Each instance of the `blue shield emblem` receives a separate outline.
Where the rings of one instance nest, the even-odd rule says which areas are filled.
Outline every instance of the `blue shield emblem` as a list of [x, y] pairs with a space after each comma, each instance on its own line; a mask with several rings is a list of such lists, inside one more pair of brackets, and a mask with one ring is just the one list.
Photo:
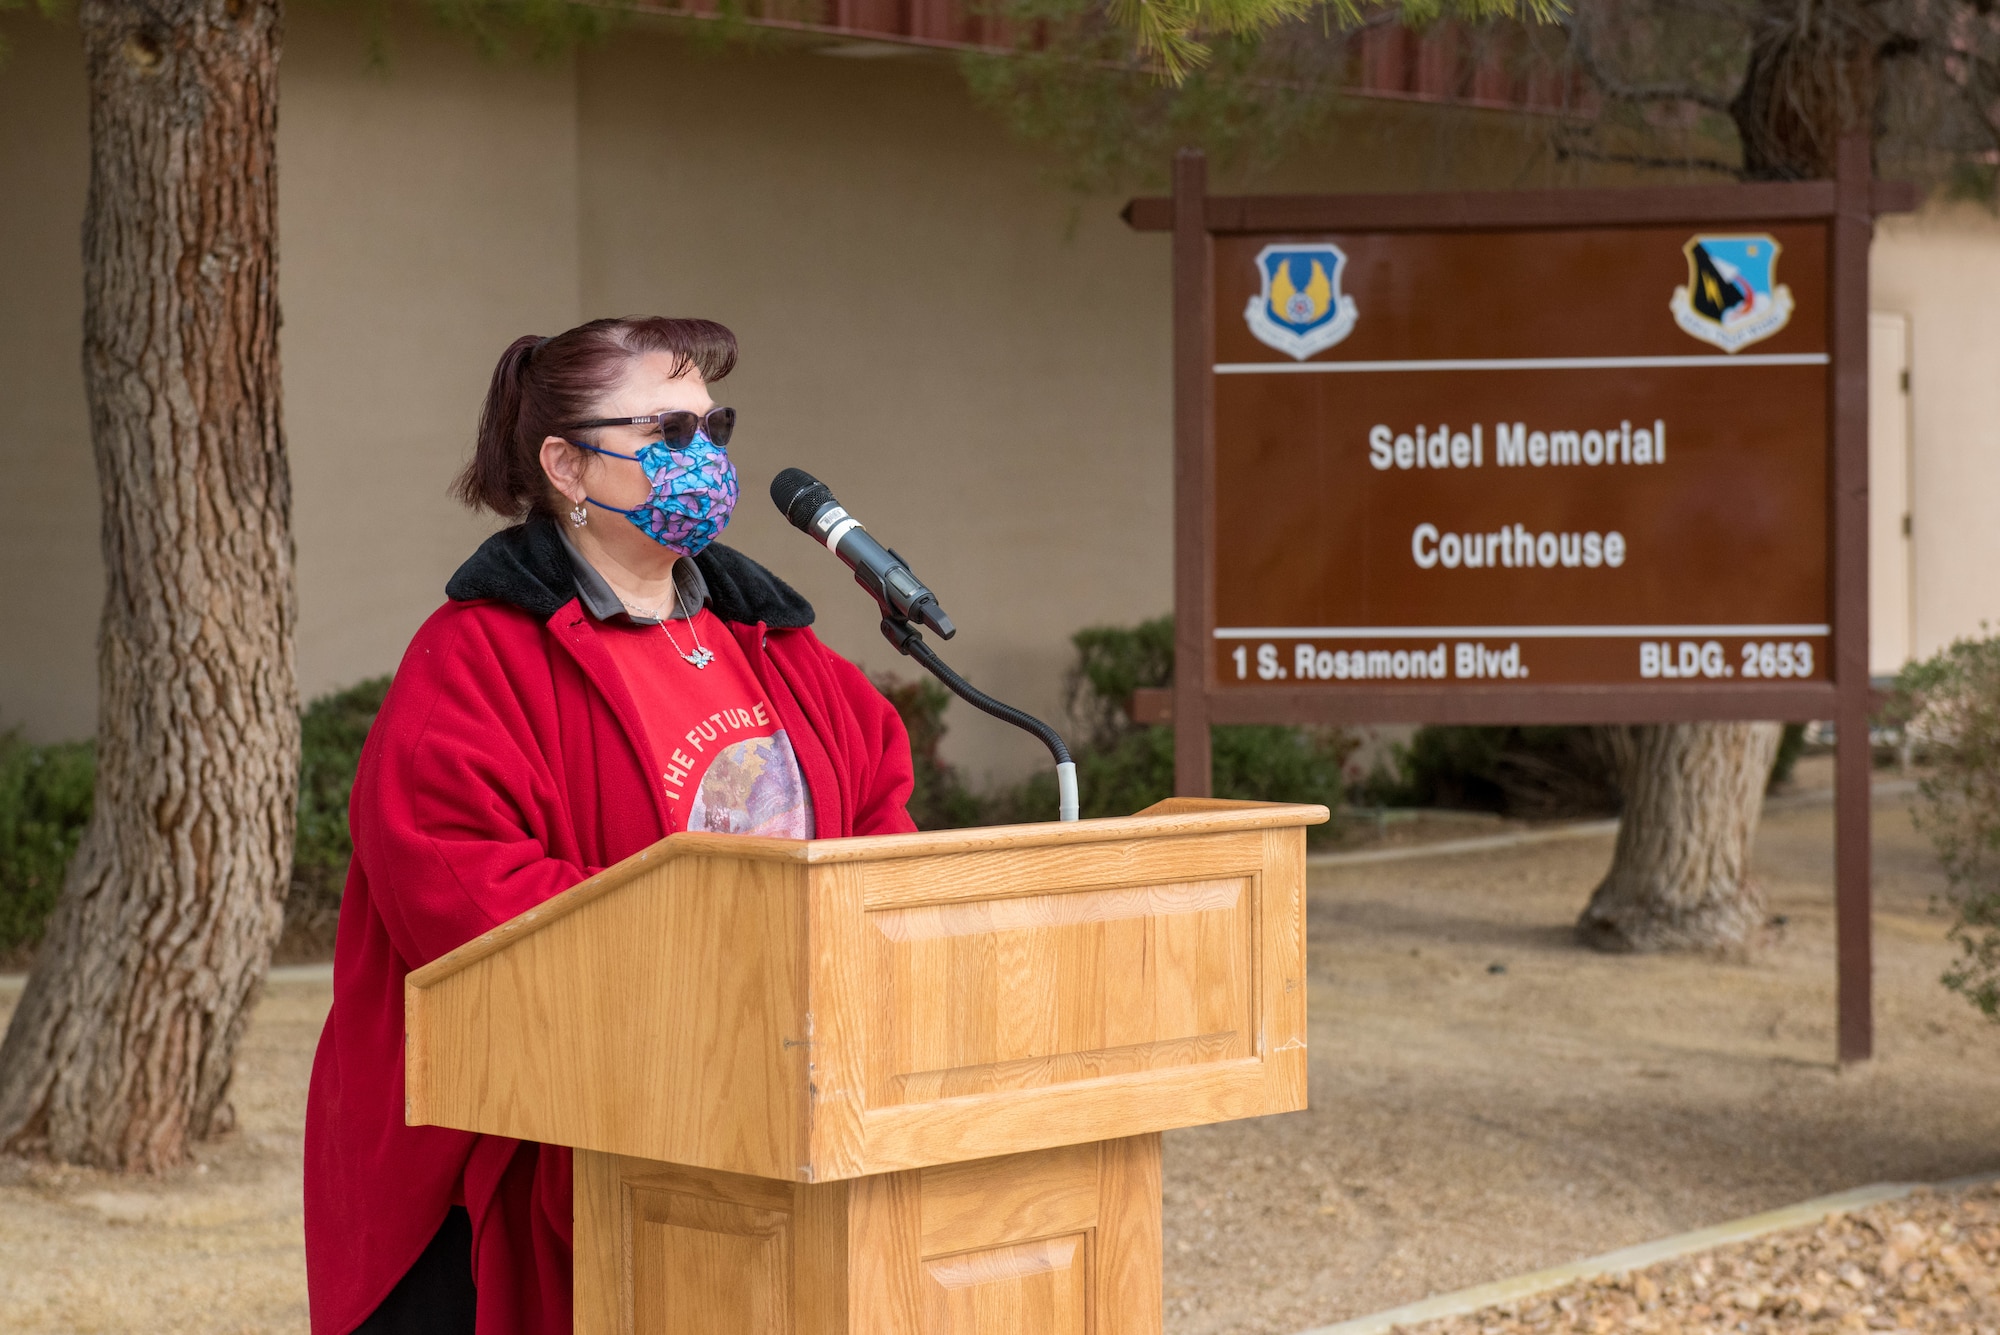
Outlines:
[[1775, 283], [1775, 269], [1781, 246], [1768, 234], [1697, 235], [1683, 246], [1689, 267], [1688, 285], [1676, 288], [1669, 304], [1678, 326], [1691, 335], [1731, 353], [1776, 333], [1788, 323], [1794, 305], [1789, 287]]
[[1340, 342], [1352, 331], [1358, 315], [1354, 299], [1339, 290], [1347, 257], [1331, 243], [1269, 245], [1257, 254], [1256, 265], [1260, 279], [1260, 292], [1250, 299], [1244, 314], [1250, 332], [1260, 341], [1301, 361]]

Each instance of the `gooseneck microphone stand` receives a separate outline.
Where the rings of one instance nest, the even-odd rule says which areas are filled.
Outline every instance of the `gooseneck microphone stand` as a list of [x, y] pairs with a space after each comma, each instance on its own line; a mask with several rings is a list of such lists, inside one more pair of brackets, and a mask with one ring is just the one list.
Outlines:
[[853, 569], [858, 584], [874, 599], [882, 615], [881, 633], [900, 654], [913, 658], [961, 699], [982, 712], [1030, 732], [1048, 747], [1056, 763], [1060, 821], [1080, 819], [1076, 765], [1061, 736], [1048, 724], [977, 689], [941, 660], [925, 641], [916, 624], [919, 620], [949, 641], [957, 631], [933, 594], [915, 578], [899, 555], [876, 542], [836, 501], [829, 488], [805, 471], [789, 467], [775, 476], [769, 492], [775, 505], [795, 527], [826, 547]]
[[1072, 821], [1079, 819], [1079, 797], [1075, 764], [1063, 739], [1050, 725], [1020, 709], [997, 700], [968, 682], [933, 651], [918, 630], [907, 618], [886, 614], [881, 621], [882, 634], [899, 653], [914, 659], [962, 700], [987, 714], [1033, 734], [1047, 746], [1055, 762], [1059, 802], [1059, 820]]

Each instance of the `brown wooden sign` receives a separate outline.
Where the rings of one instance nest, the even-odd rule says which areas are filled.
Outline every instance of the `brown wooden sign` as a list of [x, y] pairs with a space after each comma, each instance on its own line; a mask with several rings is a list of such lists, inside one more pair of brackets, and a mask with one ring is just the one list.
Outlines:
[[1834, 719], [1839, 730], [1837, 904], [1842, 1059], [1866, 1057], [1872, 1044], [1868, 978], [1867, 265], [1873, 214], [1914, 207], [1908, 188], [1871, 181], [1867, 140], [1842, 142], [1839, 180], [1690, 188], [1349, 196], [1208, 196], [1202, 155], [1179, 155], [1172, 198], [1133, 201], [1129, 224], [1174, 233], [1176, 664], [1172, 696], [1178, 792], [1210, 791], [1210, 723], [1641, 723], [1718, 719]]
[[[1824, 223], [1752, 223], [1728, 226], [1580, 227], [1227, 236], [1214, 243], [1214, 622], [1209, 666], [1218, 687], [1254, 690], [1313, 682], [1333, 691], [1470, 683], [1537, 692], [1548, 686], [1732, 681], [1766, 684], [1829, 680], [1827, 230]], [[1328, 347], [1301, 346], [1293, 326], [1337, 332]], [[1727, 349], [1746, 330], [1762, 336]]]

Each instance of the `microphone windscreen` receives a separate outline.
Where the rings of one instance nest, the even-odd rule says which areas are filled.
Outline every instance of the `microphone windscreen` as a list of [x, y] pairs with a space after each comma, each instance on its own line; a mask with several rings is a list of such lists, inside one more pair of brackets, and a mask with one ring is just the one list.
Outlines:
[[829, 488], [803, 469], [788, 468], [778, 473], [771, 483], [770, 494], [775, 505], [795, 527], [807, 532], [814, 514], [834, 499]]

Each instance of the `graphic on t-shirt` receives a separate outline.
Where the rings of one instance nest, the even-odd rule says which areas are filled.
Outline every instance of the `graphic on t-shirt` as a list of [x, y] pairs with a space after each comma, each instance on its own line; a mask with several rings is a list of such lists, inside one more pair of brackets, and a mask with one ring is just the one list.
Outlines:
[[814, 825], [810, 797], [792, 744], [732, 632], [704, 608], [691, 619], [690, 631], [716, 654], [707, 669], [697, 670], [684, 661], [660, 627], [603, 626], [603, 641], [631, 692], [667, 803], [670, 829], [810, 839]]
[[716, 755], [701, 779], [687, 816], [688, 830], [805, 839], [811, 835], [806, 795], [799, 768], [783, 729], [769, 736], [752, 738], [729, 745]]

